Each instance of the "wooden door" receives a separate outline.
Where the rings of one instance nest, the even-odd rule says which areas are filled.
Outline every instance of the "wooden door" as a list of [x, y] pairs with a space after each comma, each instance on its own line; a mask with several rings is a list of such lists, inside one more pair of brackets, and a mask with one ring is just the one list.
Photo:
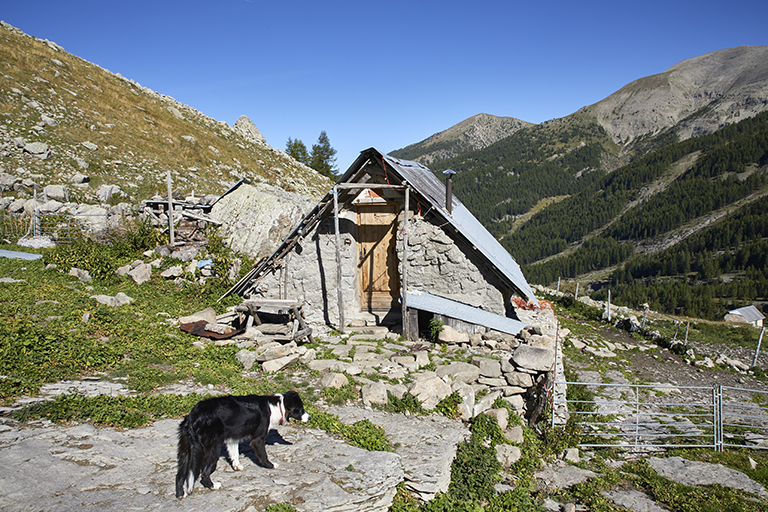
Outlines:
[[399, 283], [398, 279], [395, 231], [395, 226], [397, 207], [396, 203], [378, 203], [374, 204], [357, 204], [358, 226], [358, 264], [361, 295], [361, 310], [375, 311], [380, 310], [388, 310], [396, 305], [399, 294]]

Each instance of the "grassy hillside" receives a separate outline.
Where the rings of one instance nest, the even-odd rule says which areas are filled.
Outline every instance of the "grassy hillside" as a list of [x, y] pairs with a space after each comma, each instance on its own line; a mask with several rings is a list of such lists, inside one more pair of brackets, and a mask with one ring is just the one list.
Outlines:
[[[29, 36], [3, 23], [0, 27], [0, 133], [3, 139], [1, 171], [34, 180], [38, 185], [69, 184], [78, 172], [90, 177], [90, 184], [78, 189], [73, 200], [93, 200], [100, 184], [119, 185], [132, 201], [139, 201], [164, 190], [167, 171], [171, 171], [176, 188], [201, 195], [222, 193], [238, 179], [245, 177], [311, 196], [322, 195], [330, 186], [330, 181], [268, 145], [250, 141], [224, 122], [211, 119], [195, 109], [69, 54], [56, 44]], [[47, 144], [51, 151], [50, 157], [43, 161], [23, 152], [22, 146], [33, 141]], [[85, 148], [86, 141], [95, 144], [96, 149]]]

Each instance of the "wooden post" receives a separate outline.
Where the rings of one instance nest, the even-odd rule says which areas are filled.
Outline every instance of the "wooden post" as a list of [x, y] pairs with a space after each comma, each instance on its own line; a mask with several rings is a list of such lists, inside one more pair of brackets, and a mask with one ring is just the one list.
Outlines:
[[559, 293], [560, 289], [560, 285], [561, 279], [562, 278], [558, 277], [556, 293]]
[[611, 292], [609, 288], [608, 292], [607, 311], [607, 318], [610, 323], [611, 317]]
[[288, 251], [284, 260], [284, 263], [282, 268], [283, 276], [282, 299], [288, 299], [287, 293], [288, 271], [288, 266], [290, 255], [290, 251]]
[[646, 304], [644, 309], [644, 313], [643, 318], [641, 324], [641, 328], [644, 328], [647, 317], [649, 306], [650, 305]]
[[581, 284], [577, 282], [576, 289], [574, 297], [575, 300], [579, 299], [578, 298], [579, 288], [579, 284]]
[[171, 171], [169, 169], [167, 172], [167, 183], [168, 205], [169, 234], [170, 246], [174, 247], [175, 243], [174, 236], [173, 211], [174, 211], [173, 205], [172, 190]]
[[408, 310], [407, 305], [408, 273], [408, 234], [409, 212], [409, 192], [410, 188], [406, 181], [405, 188], [404, 209], [402, 262], [401, 283], [401, 315], [402, 335], [405, 339], [409, 339], [409, 323], [407, 315]]
[[757, 364], [757, 360], [760, 348], [764, 333], [765, 329], [765, 326], [763, 326], [760, 334], [759, 339], [755, 353], [752, 366], [754, 368]]
[[334, 222], [336, 246], [337, 281], [337, 291], [339, 323], [339, 332], [344, 333], [345, 326], [343, 302], [342, 283], [341, 243], [341, 240], [339, 228], [339, 215], [338, 192], [337, 188], [333, 187], [334, 211]]

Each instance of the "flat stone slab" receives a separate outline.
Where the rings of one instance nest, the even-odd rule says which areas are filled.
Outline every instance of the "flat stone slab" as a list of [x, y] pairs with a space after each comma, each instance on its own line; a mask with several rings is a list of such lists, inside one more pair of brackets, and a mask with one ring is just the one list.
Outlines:
[[182, 500], [175, 499], [176, 450], [178, 419], [168, 419], [144, 428], [123, 431], [84, 424], [66, 427], [42, 421], [26, 426], [0, 425], [0, 458], [8, 470], [0, 473], [0, 511], [56, 510], [101, 511], [149, 510], [179, 511], [257, 511], [273, 503], [291, 503], [298, 511], [386, 511], [391, 504], [396, 485], [404, 479], [399, 455], [387, 452], [370, 452], [354, 447], [319, 430], [289, 424], [271, 432], [267, 440], [267, 453], [277, 468], [269, 470], [257, 466], [250, 458], [254, 454], [244, 442], [240, 447], [244, 471], [235, 472], [222, 455], [212, 479], [221, 483], [221, 489], [209, 490], [197, 484], [193, 493]]
[[454, 460], [457, 444], [469, 438], [469, 430], [461, 421], [450, 419], [440, 415], [418, 416], [408, 416], [401, 414], [393, 414], [347, 406], [331, 408], [330, 412], [337, 415], [343, 423], [350, 424], [366, 419], [382, 427], [392, 443], [399, 443], [395, 448], [405, 473], [405, 482], [407, 487], [418, 494], [422, 499], [429, 500], [438, 492], [446, 492], [450, 483], [451, 465]]
[[647, 460], [652, 468], [660, 475], [681, 484], [690, 486], [709, 485], [717, 484], [742, 490], [768, 498], [768, 492], [758, 483], [752, 480], [744, 473], [718, 464], [692, 461], [679, 457], [660, 458], [652, 457]]
[[667, 508], [661, 506], [642, 492], [638, 491], [603, 491], [602, 495], [617, 505], [628, 510], [635, 512], [668, 512]]
[[568, 464], [559, 460], [533, 475], [539, 480], [548, 488], [561, 489], [565, 489], [588, 480], [597, 476], [597, 473]]

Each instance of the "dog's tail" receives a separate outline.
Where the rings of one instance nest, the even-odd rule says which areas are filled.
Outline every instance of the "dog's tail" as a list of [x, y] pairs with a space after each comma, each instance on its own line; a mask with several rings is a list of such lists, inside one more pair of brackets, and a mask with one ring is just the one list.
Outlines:
[[176, 478], [176, 497], [181, 498], [192, 492], [194, 482], [197, 477], [197, 470], [195, 462], [195, 450], [196, 436], [192, 430], [188, 415], [180, 424], [178, 430], [178, 468]]

